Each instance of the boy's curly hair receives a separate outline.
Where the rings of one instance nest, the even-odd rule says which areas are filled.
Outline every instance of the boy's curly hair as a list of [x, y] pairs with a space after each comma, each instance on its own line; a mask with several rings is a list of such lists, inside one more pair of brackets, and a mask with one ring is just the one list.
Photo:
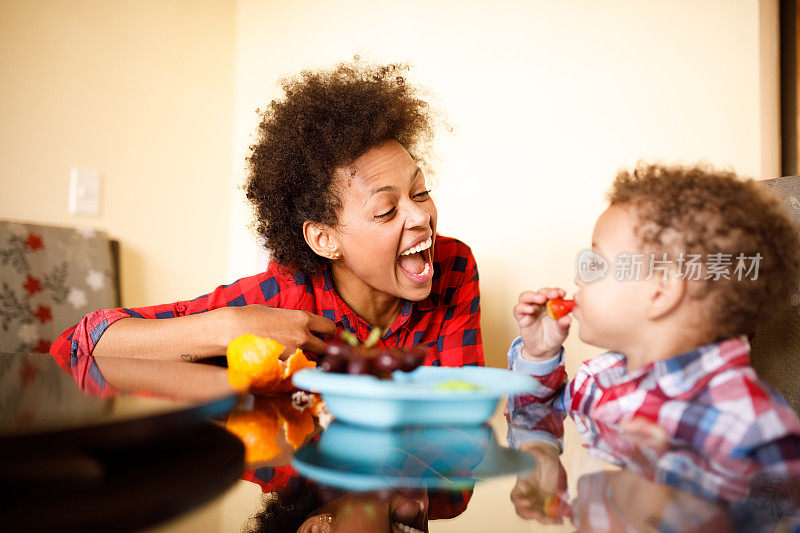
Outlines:
[[349, 165], [369, 149], [391, 139], [398, 141], [418, 161], [430, 146], [435, 128], [434, 113], [421, 96], [421, 92], [408, 84], [403, 75], [409, 68], [406, 64], [368, 65], [357, 59], [353, 62], [340, 64], [331, 70], [307, 71], [282, 81], [283, 98], [273, 100], [261, 114], [257, 140], [248, 158], [249, 173], [245, 195], [255, 210], [258, 233], [265, 238], [265, 245], [277, 262], [310, 275], [318, 271], [327, 261], [313, 252], [303, 238], [303, 223], [310, 220], [335, 227], [340, 204], [333, 182], [335, 169]]
[[[800, 271], [800, 238], [798, 231], [781, 202], [754, 180], [740, 180], [733, 172], [717, 171], [709, 166], [663, 166], [639, 163], [632, 172], [619, 171], [608, 197], [610, 205], [629, 204], [640, 221], [637, 233], [643, 244], [658, 254], [667, 253], [672, 262], [681, 255], [701, 254], [703, 266], [699, 282], [690, 282], [690, 295], [699, 298], [708, 298], [707, 319], [714, 340], [753, 332], [757, 324], [772, 319], [787, 306]], [[707, 267], [709, 254], [730, 254], [729, 279], [705, 279], [709, 274]], [[748, 267], [754, 262], [748, 259], [760, 254], [757, 277], [752, 272], [746, 276], [733, 275], [739, 253], [744, 255]]]

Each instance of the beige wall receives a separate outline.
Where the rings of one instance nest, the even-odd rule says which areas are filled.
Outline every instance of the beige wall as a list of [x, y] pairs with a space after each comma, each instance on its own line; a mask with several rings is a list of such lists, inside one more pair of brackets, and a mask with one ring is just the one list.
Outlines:
[[[505, 348], [515, 331], [509, 308], [521, 289], [557, 284], [571, 290], [575, 252], [584, 247], [615, 170], [641, 159], [673, 161], [705, 160], [753, 176], [778, 175], [777, 0], [629, 1], [501, 1], [497, 3], [411, 0], [382, 6], [363, 0], [338, 3], [247, 0], [217, 2], [188, 0], [120, 2], [0, 0], [0, 177], [0, 217], [103, 228], [122, 242], [124, 305], [143, 305], [190, 297], [263, 267], [265, 260], [248, 225], [250, 215], [236, 186], [242, 180], [245, 156], [257, 121], [255, 110], [276, 94], [278, 78], [303, 68], [331, 64], [359, 53], [377, 60], [410, 60], [415, 66], [413, 79], [433, 89], [456, 129], [455, 136], [443, 137], [435, 166], [441, 231], [471, 244], [481, 269], [486, 352], [489, 363], [502, 366]], [[92, 167], [104, 174], [103, 210], [99, 219], [72, 216], [66, 211], [69, 165]], [[568, 341], [571, 365], [592, 352], [573, 340]]]
[[[362, 53], [378, 60], [410, 60], [415, 66], [414, 78], [437, 92], [457, 133], [443, 140], [437, 167], [440, 232], [460, 238], [472, 246], [481, 272], [483, 327], [487, 361], [503, 367], [506, 347], [516, 332], [510, 308], [523, 289], [557, 285], [573, 291], [573, 263], [578, 250], [588, 245], [593, 222], [604, 207], [604, 195], [618, 167], [631, 166], [638, 160], [704, 161], [731, 167], [748, 176], [774, 176], [779, 174], [777, 56], [777, 0], [647, 0], [516, 1], [480, 2], [411, 0], [380, 7], [368, 0], [352, 0], [345, 4], [304, 1], [290, 2], [238, 1], [235, 134], [235, 163], [243, 158], [257, 119], [254, 111], [276, 93], [277, 78], [305, 67], [325, 65]], [[254, 271], [263, 261], [242, 223], [248, 217], [237, 192], [232, 199], [230, 277]], [[570, 369], [595, 351], [580, 345], [573, 333], [568, 343]]]
[[[235, 9], [233, 0], [139, 0], [132, 2], [73, 0], [0, 0], [0, 175], [2, 179], [0, 217], [61, 225], [82, 225], [103, 229], [121, 242], [123, 305], [137, 306], [194, 297], [224, 281], [225, 268], [232, 131]], [[69, 166], [93, 167], [104, 176], [101, 214], [97, 219], [68, 214]]]

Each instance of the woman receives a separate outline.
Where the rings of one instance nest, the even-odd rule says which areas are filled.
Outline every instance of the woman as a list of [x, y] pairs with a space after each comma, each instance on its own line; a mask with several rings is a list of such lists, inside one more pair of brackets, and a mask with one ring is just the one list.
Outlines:
[[384, 331], [379, 346], [408, 347], [423, 343], [428, 349], [425, 364], [449, 366], [483, 365], [477, 268], [469, 248], [457, 240], [436, 235], [437, 212], [418, 162], [432, 139], [434, 114], [402, 76], [405, 67], [394, 65], [375, 67], [354, 63], [341, 65], [331, 71], [306, 72], [283, 83], [284, 99], [272, 101], [262, 115], [257, 144], [251, 147], [247, 196], [257, 214], [258, 230], [273, 258], [265, 272], [242, 279], [194, 299], [145, 308], [101, 310], [89, 314], [58, 338], [50, 350], [85, 390], [101, 393], [109, 389], [93, 356], [126, 357], [193, 361], [224, 354], [229, 341], [247, 332], [276, 339], [291, 353], [297, 347], [317, 355], [337, 330], [348, 329], [363, 341], [373, 326]]

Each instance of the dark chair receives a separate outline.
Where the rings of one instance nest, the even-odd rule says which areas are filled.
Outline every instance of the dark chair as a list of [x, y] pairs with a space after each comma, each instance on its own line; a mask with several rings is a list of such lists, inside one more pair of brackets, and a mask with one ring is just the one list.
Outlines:
[[[779, 390], [799, 414], [800, 412], [800, 280], [797, 280], [793, 290], [790, 307], [775, 323], [758, 328], [752, 342], [752, 364], [759, 376]], [[800, 228], [800, 176], [789, 176], [761, 182], [767, 187], [784, 199], [787, 208]]]

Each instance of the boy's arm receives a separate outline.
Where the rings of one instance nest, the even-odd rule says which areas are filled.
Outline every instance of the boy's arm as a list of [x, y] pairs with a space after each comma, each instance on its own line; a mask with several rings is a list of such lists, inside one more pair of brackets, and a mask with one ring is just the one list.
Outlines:
[[515, 411], [531, 403], [547, 403], [558, 409], [567, 410], [570, 403], [569, 399], [570, 389], [567, 385], [564, 361], [564, 353], [563, 346], [555, 357], [541, 361], [529, 361], [522, 356], [521, 351], [523, 342], [519, 336], [512, 343], [508, 353], [508, 367], [514, 372], [534, 377], [538, 383], [535, 390], [528, 394], [514, 395], [509, 398], [509, 405], [512, 417]]
[[558, 449], [560, 454], [563, 450], [564, 426], [563, 422], [566, 416], [565, 412], [540, 403], [531, 403], [522, 408], [517, 409], [508, 421], [507, 441], [510, 448], [520, 449], [524, 442], [541, 442], [549, 444]]

